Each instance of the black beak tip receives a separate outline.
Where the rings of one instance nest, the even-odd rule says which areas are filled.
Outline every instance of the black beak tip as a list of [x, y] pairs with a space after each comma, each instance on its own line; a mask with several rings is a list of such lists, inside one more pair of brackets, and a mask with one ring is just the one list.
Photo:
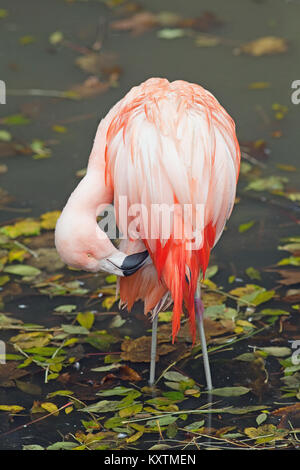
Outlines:
[[123, 272], [125, 277], [133, 274], [139, 269], [143, 266], [149, 254], [147, 250], [146, 251], [126, 256], [120, 268]]

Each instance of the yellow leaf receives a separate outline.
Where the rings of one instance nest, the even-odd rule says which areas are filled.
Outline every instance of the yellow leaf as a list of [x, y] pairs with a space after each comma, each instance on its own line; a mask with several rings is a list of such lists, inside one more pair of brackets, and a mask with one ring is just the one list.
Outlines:
[[138, 413], [143, 409], [143, 405], [138, 403], [138, 404], [131, 405], [126, 408], [121, 409], [119, 412], [119, 416], [122, 418], [129, 417], [134, 415]]
[[144, 432], [140, 431], [127, 438], [126, 441], [127, 443], [131, 443], [136, 441], [144, 434], [142, 433]]
[[53, 212], [48, 212], [41, 215], [41, 227], [46, 230], [51, 230], [55, 229], [56, 223], [61, 213], [60, 211], [51, 211]]
[[45, 403], [41, 403], [41, 407], [50, 413], [53, 413], [55, 417], [59, 415], [59, 413], [57, 406], [53, 403], [49, 402], [43, 402]]
[[11, 238], [14, 239], [22, 235], [27, 236], [39, 235], [40, 231], [40, 223], [32, 218], [28, 218], [18, 222], [13, 225], [9, 225], [2, 227], [1, 231], [6, 235]]
[[26, 333], [21, 333], [11, 338], [10, 337], [10, 341], [18, 346], [22, 349], [27, 349], [35, 347], [40, 347], [44, 346], [48, 344], [52, 338], [52, 335], [48, 333], [42, 332], [30, 332]]
[[74, 406], [70, 406], [65, 408], [65, 413], [68, 414], [72, 412], [74, 408], [72, 407]]
[[243, 326], [252, 328], [256, 328], [253, 324], [245, 320], [237, 320], [236, 323], [239, 326]]
[[106, 297], [102, 303], [102, 306], [108, 310], [110, 310], [110, 309], [116, 301], [116, 296], [109, 296], [107, 297]]
[[265, 89], [270, 87], [270, 82], [253, 82], [249, 84], [248, 88], [251, 89], [255, 90], [258, 89]]
[[65, 126], [57, 125], [53, 125], [52, 128], [52, 130], [58, 133], [65, 133], [67, 132], [67, 128]]
[[76, 318], [76, 319], [80, 325], [88, 329], [90, 329], [92, 326], [94, 322], [95, 317], [93, 313], [88, 311], [83, 313], [81, 312], [79, 312]]
[[18, 261], [22, 262], [23, 261], [26, 254], [27, 254], [26, 250], [14, 248], [13, 249], [9, 251], [8, 258], [8, 262], [10, 263], [14, 261]]
[[283, 53], [287, 51], [288, 47], [287, 41], [283, 38], [271, 36], [262, 37], [250, 42], [245, 44], [241, 46], [241, 51], [247, 54], [258, 57], [265, 55], [269, 55]]
[[0, 411], [8, 411], [12, 413], [17, 413], [25, 409], [24, 407], [16, 405], [0, 405]]
[[234, 331], [236, 334], [240, 334], [244, 332], [242, 331], [244, 331], [242, 327], [239, 326], [235, 328]]

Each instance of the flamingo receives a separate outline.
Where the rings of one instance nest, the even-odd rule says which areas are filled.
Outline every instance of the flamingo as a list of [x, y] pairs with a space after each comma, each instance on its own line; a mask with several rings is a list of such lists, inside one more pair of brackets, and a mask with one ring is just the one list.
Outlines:
[[[198, 325], [202, 349], [207, 390], [213, 389], [203, 322], [203, 306], [200, 280], [205, 277], [211, 250], [217, 242], [233, 209], [240, 166], [240, 151], [233, 120], [213, 95], [199, 85], [180, 80], [171, 82], [163, 78], [150, 78], [138, 86], [133, 87], [121, 100], [117, 102], [99, 124], [89, 159], [86, 174], [69, 198], [57, 222], [55, 233], [56, 248], [63, 261], [70, 266], [92, 272], [103, 271], [117, 275], [120, 305], [130, 310], [136, 301], [144, 300], [144, 313], [152, 315], [152, 333], [150, 375], [149, 385], [154, 385], [155, 371], [158, 313], [173, 302], [172, 327], [172, 338], [174, 342], [180, 328], [180, 321], [184, 305], [188, 316], [191, 334], [194, 342]], [[116, 247], [97, 221], [98, 214], [113, 202], [115, 211], [116, 223], [122, 234], [120, 245]], [[163, 221], [169, 219], [162, 229], [161, 212], [153, 209], [162, 206], [173, 209]], [[134, 209], [137, 205], [141, 208], [136, 222]], [[135, 231], [129, 226], [135, 222]], [[185, 230], [179, 231], [180, 225]]]

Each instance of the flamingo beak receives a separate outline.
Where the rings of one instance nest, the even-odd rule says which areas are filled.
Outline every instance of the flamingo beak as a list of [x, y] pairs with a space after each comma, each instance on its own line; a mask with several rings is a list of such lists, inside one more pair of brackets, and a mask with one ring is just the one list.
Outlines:
[[106, 272], [117, 275], [122, 277], [126, 277], [131, 275], [135, 273], [139, 269], [149, 260], [149, 255], [148, 251], [145, 251], [128, 255], [119, 251], [118, 251], [100, 262], [100, 269]]

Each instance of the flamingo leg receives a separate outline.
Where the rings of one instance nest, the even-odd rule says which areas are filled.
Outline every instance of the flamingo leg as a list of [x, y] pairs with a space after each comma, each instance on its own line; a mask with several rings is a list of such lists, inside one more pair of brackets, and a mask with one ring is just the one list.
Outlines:
[[206, 380], [207, 388], [210, 392], [212, 389], [212, 383], [211, 374], [206, 342], [204, 326], [203, 317], [204, 308], [203, 303], [201, 299], [201, 292], [200, 281], [198, 281], [194, 299], [195, 303], [195, 312], [196, 320], [198, 327], [201, 344], [203, 356], [204, 367]]
[[150, 372], [149, 385], [152, 386], [154, 385], [155, 377], [156, 356], [157, 342], [157, 332], [158, 318], [158, 314], [156, 314], [153, 319], [152, 326], [151, 348], [150, 365]]

